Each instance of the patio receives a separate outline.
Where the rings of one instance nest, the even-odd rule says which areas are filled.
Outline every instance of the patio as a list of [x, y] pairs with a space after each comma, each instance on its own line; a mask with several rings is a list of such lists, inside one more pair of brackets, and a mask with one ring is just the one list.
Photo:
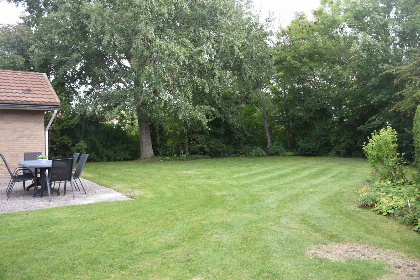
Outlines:
[[84, 194], [83, 191], [75, 191], [75, 199], [73, 200], [70, 183], [67, 187], [67, 192], [65, 196], [63, 195], [63, 183], [60, 189], [61, 195], [57, 196], [56, 194], [52, 195], [50, 203], [48, 200], [48, 193], [44, 192], [44, 197], [32, 197], [34, 190], [24, 191], [21, 183], [16, 183], [9, 199], [6, 198], [6, 188], [10, 179], [11, 178], [0, 178], [0, 213], [7, 213], [23, 211], [56, 207], [72, 205], [76, 205], [123, 200], [129, 200], [126, 196], [109, 188], [104, 187], [85, 179], [81, 179], [88, 194]]

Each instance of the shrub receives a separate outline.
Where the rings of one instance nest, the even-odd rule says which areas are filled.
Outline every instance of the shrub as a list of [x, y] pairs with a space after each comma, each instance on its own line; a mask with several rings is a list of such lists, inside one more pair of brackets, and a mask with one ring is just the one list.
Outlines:
[[165, 156], [161, 156], [155, 157], [158, 159], [156, 160], [174, 161], [186, 161], [193, 160], [206, 159], [210, 159], [211, 157], [207, 155], [200, 155], [196, 154], [198, 155], [181, 155]]
[[365, 142], [363, 149], [370, 163], [374, 169], [378, 176], [380, 180], [387, 181], [389, 180], [393, 182], [400, 180], [405, 178], [405, 176], [398, 159], [400, 155], [397, 151], [397, 132], [388, 124], [386, 128], [382, 128], [378, 134], [375, 130], [372, 134], [367, 144]]
[[367, 182], [359, 192], [359, 200], [357, 204], [358, 207], [366, 208], [370, 208], [375, 212], [379, 214], [397, 219], [411, 226], [416, 231], [420, 232], [420, 227], [419, 223], [420, 219], [420, 189], [418, 185], [413, 184], [409, 184], [405, 181], [401, 181], [395, 182], [386, 181], [378, 182]]
[[264, 150], [260, 148], [255, 148], [249, 152], [248, 156], [253, 157], [257, 157], [266, 156], [266, 154]]
[[380, 196], [378, 193], [372, 192], [373, 193], [368, 192], [361, 195], [360, 194], [359, 200], [357, 204], [358, 207], [365, 208], [371, 208], [375, 206], [378, 202], [380, 198]]
[[279, 144], [273, 144], [268, 150], [268, 154], [271, 155], [281, 155], [286, 152], [285, 147], [284, 149], [283, 145]]

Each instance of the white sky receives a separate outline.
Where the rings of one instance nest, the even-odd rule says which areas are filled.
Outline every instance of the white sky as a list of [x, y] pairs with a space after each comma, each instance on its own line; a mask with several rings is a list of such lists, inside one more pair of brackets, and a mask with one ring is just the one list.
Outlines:
[[[310, 15], [312, 10], [316, 8], [320, 5], [320, 0], [253, 0], [254, 4], [255, 11], [261, 11], [263, 16], [265, 17], [268, 15], [269, 11], [273, 13], [274, 16], [277, 20], [274, 27], [276, 29], [280, 23], [284, 27], [288, 25], [293, 18], [296, 12], [305, 12], [306, 15]], [[17, 22], [19, 17], [23, 10], [20, 6], [18, 9], [15, 5], [0, 1], [0, 24], [13, 24]]]

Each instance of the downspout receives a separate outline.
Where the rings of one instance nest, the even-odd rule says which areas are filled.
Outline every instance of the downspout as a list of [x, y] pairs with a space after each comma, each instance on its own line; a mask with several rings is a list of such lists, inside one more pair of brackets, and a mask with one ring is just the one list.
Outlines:
[[57, 110], [54, 110], [54, 112], [46, 128], [45, 129], [45, 156], [48, 158], [49, 143], [48, 134], [49, 133], [49, 129], [57, 113]]

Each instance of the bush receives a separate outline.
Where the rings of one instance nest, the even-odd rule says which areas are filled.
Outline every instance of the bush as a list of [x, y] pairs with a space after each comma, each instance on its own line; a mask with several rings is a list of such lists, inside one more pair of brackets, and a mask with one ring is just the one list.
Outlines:
[[378, 202], [380, 198], [380, 196], [379, 194], [374, 192], [372, 193], [368, 192], [360, 195], [359, 200], [357, 206], [363, 208], [371, 208], [375, 206]]
[[255, 148], [249, 152], [248, 155], [248, 156], [253, 157], [259, 157], [266, 156], [266, 154], [264, 150], [260, 148]]
[[271, 155], [281, 155], [286, 152], [285, 148], [280, 144], [273, 144], [268, 150], [268, 154]]
[[381, 181], [390, 181], [395, 182], [405, 178], [405, 176], [401, 166], [398, 158], [400, 155], [397, 151], [397, 133], [389, 124], [386, 128], [382, 128], [378, 134], [375, 130], [372, 134], [367, 144], [365, 142], [363, 149], [371, 165]]
[[368, 181], [359, 192], [359, 200], [357, 204], [358, 207], [366, 208], [370, 208], [375, 212], [382, 215], [391, 217], [400, 220], [409, 225], [416, 231], [420, 231], [420, 227], [419, 223], [420, 219], [420, 190], [418, 185], [408, 183], [404, 181], [392, 182], [389, 181], [385, 182], [370, 182]]
[[193, 160], [206, 159], [210, 159], [211, 157], [207, 155], [183, 155], [177, 156], [179, 155], [174, 155], [172, 156], [161, 156], [155, 157], [158, 159], [156, 160], [174, 161], [184, 161]]
[[138, 134], [132, 134], [123, 127], [116, 125], [104, 123], [104, 120], [97, 116], [93, 115], [66, 115], [63, 113], [54, 121], [50, 131], [50, 155], [55, 156], [64, 156], [71, 155], [76, 152], [89, 154], [89, 161], [119, 161], [139, 159], [139, 149]]

